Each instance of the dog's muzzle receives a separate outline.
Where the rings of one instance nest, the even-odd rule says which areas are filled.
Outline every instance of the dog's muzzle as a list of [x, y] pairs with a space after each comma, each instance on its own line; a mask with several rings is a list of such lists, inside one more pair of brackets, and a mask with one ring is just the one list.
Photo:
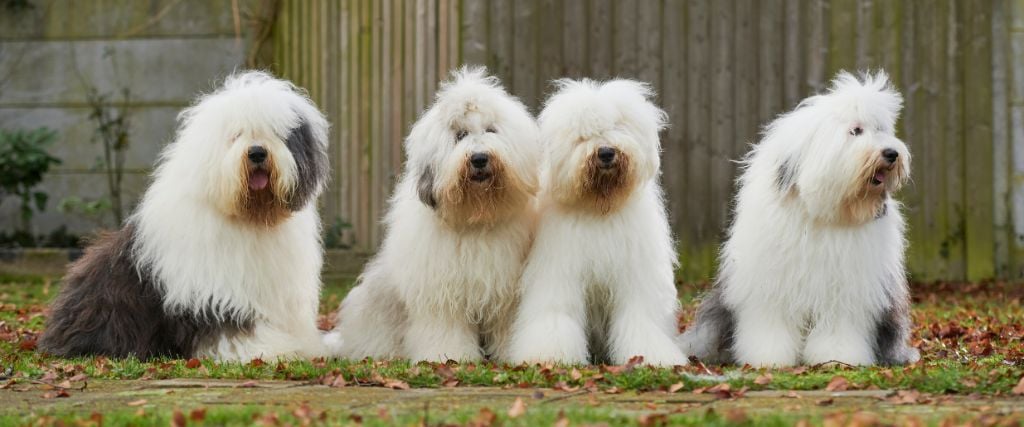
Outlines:
[[615, 166], [617, 158], [618, 150], [614, 148], [610, 147], [599, 147], [596, 153], [598, 167], [601, 169], [609, 169]]
[[469, 177], [471, 181], [478, 182], [482, 182], [488, 180], [494, 175], [491, 167], [490, 156], [486, 153], [474, 153], [469, 157], [470, 171]]

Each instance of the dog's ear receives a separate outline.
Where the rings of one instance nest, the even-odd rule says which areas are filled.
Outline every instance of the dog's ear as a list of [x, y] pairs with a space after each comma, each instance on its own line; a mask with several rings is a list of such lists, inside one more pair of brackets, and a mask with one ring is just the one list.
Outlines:
[[789, 194], [796, 186], [796, 181], [798, 173], [795, 159], [788, 157], [782, 160], [779, 164], [777, 172], [776, 180], [780, 193], [785, 196]]
[[437, 203], [434, 191], [434, 175], [433, 168], [428, 165], [422, 171], [418, 179], [417, 188], [419, 197], [421, 201], [432, 209], [436, 209]]
[[297, 169], [296, 186], [288, 202], [289, 207], [293, 212], [301, 209], [311, 200], [315, 199], [329, 175], [329, 160], [322, 141], [317, 140], [317, 136], [308, 120], [302, 120], [287, 136], [285, 143], [295, 161]]

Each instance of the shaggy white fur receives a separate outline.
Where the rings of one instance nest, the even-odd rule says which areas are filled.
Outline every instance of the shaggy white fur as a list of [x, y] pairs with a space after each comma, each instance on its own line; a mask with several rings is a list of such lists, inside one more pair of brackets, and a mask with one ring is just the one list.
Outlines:
[[485, 69], [464, 69], [454, 72], [451, 80], [442, 84], [434, 103], [415, 124], [405, 142], [407, 161], [384, 221], [388, 232], [376, 257], [368, 264], [356, 287], [341, 303], [338, 327], [329, 339], [343, 344], [340, 356], [357, 359], [365, 357], [404, 357], [415, 361], [478, 360], [488, 353], [493, 354], [502, 346], [516, 298], [516, 284], [531, 241], [540, 150], [536, 125], [526, 108], [503, 90], [496, 78], [485, 76]]
[[720, 273], [715, 287], [702, 303], [696, 321], [681, 339], [684, 350], [708, 362], [747, 364], [755, 366], [786, 366], [800, 363], [815, 364], [836, 361], [855, 365], [908, 363], [918, 360], [918, 352], [907, 344], [910, 326], [908, 289], [904, 269], [904, 223], [898, 202], [890, 198], [910, 176], [910, 156], [906, 145], [895, 136], [895, 124], [902, 106], [902, 97], [891, 87], [884, 71], [858, 79], [843, 71], [836, 77], [827, 93], [805, 99], [795, 110], [781, 116], [766, 127], [763, 138], [745, 159], [736, 202], [734, 221], [721, 253]]
[[649, 100], [654, 94], [647, 85], [626, 79], [606, 82], [560, 80], [558, 92], [549, 99], [540, 117], [541, 139], [548, 145], [539, 197], [541, 217], [537, 236], [522, 276], [522, 301], [516, 316], [507, 359], [514, 362], [625, 363], [636, 355], [653, 365], [685, 365], [688, 359], [676, 344], [678, 303], [673, 272], [676, 260], [661, 189], [658, 183], [660, 145], [658, 133], [665, 125], [666, 115]]
[[[163, 307], [170, 315], [181, 314], [199, 317], [245, 319], [253, 326], [244, 332], [226, 327], [199, 345], [195, 354], [220, 359], [249, 360], [253, 358], [312, 357], [326, 354], [316, 325], [322, 257], [316, 199], [324, 187], [327, 176], [327, 121], [305, 94], [288, 82], [260, 72], [249, 72], [229, 77], [222, 88], [199, 99], [195, 105], [181, 113], [178, 137], [164, 150], [152, 184], [129, 223], [136, 225], [135, 260], [140, 269], [149, 271], [157, 288], [163, 293]], [[266, 149], [265, 167], [254, 164], [249, 155], [254, 146]], [[251, 201], [258, 191], [273, 191], [262, 204]]]

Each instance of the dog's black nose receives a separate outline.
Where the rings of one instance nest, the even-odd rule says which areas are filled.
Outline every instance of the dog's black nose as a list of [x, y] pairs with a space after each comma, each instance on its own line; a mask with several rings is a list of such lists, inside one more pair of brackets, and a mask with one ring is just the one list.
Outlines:
[[473, 153], [470, 158], [470, 162], [473, 167], [480, 169], [486, 167], [489, 161], [489, 156], [484, 153]]
[[616, 149], [609, 147], [600, 147], [597, 152], [598, 158], [604, 163], [611, 163], [615, 159], [616, 153]]
[[265, 148], [258, 146], [254, 146], [249, 148], [248, 153], [248, 159], [253, 162], [258, 164], [263, 163], [266, 159], [268, 154]]
[[893, 149], [887, 148], [882, 151], [882, 156], [890, 163], [894, 163], [898, 157], [898, 152]]

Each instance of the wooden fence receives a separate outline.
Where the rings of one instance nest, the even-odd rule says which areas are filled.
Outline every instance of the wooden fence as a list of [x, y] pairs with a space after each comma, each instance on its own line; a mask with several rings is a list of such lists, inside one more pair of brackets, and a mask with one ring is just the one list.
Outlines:
[[1024, 239], [1014, 230], [1023, 230], [1024, 212], [1012, 202], [1024, 170], [1024, 160], [1016, 168], [1011, 159], [1024, 156], [1024, 135], [1009, 124], [1022, 99], [1013, 77], [1020, 73], [1021, 58], [1009, 53], [1020, 30], [1024, 0], [564, 0], [355, 0], [333, 1], [283, 0], [274, 35], [276, 71], [308, 89], [332, 122], [334, 181], [323, 207], [327, 226], [338, 220], [348, 225], [343, 242], [370, 251], [381, 239], [380, 219], [402, 163], [401, 141], [413, 120], [430, 102], [439, 79], [461, 63], [485, 64], [536, 113], [555, 77], [630, 77], [648, 81], [659, 90], [659, 102], [669, 114], [671, 126], [663, 135], [663, 178], [685, 277], [706, 278], [712, 275], [716, 250], [728, 220], [737, 160], [757, 138], [759, 126], [822, 88], [837, 70], [886, 69], [907, 100], [899, 134], [910, 146], [915, 158], [913, 182], [901, 195], [910, 225], [910, 270], [917, 280], [1022, 276]]

